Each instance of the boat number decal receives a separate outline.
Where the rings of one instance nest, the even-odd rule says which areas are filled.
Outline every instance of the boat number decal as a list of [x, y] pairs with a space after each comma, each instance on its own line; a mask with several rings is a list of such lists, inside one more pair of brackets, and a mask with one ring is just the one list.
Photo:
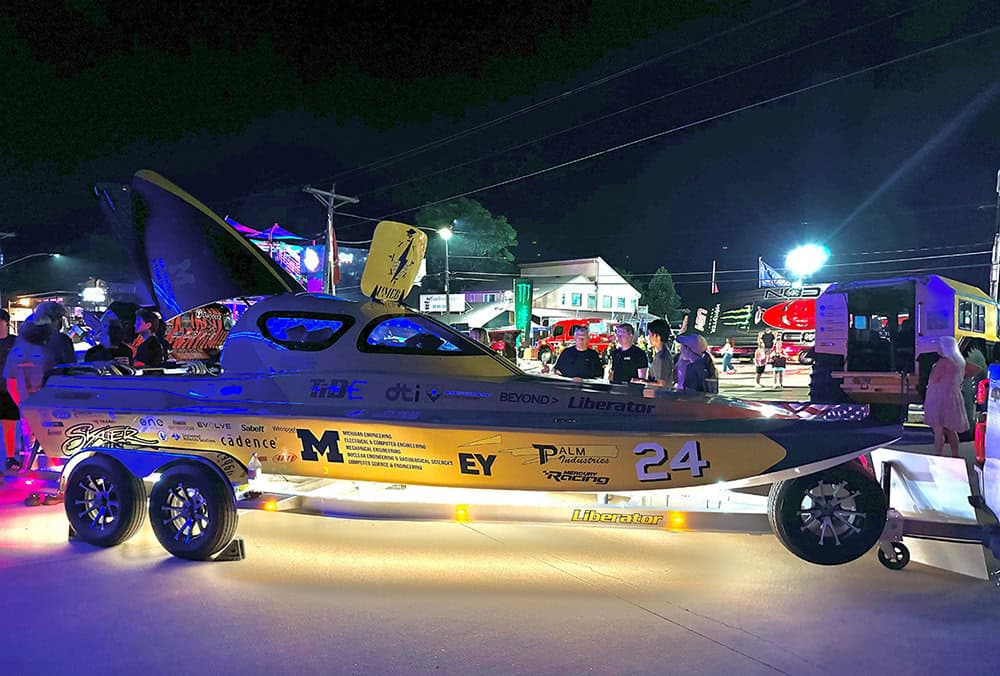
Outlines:
[[319, 461], [319, 455], [325, 455], [328, 462], [344, 463], [344, 457], [339, 447], [340, 434], [336, 431], [328, 430], [323, 432], [322, 437], [318, 440], [311, 430], [297, 428], [296, 433], [301, 442], [302, 449], [301, 458], [305, 461]]
[[656, 481], [670, 481], [670, 473], [661, 469], [669, 462], [669, 470], [674, 471], [689, 470], [693, 477], [703, 477], [703, 469], [710, 466], [709, 462], [703, 459], [699, 442], [693, 440], [685, 443], [671, 461], [667, 452], [662, 445], [652, 442], [638, 444], [632, 451], [639, 458], [636, 463], [636, 472], [638, 480], [643, 482]]

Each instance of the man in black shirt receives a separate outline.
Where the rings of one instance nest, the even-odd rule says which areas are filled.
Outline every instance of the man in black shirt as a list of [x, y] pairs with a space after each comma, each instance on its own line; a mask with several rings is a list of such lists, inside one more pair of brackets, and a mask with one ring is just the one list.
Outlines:
[[556, 374], [564, 377], [580, 379], [600, 378], [603, 374], [603, 369], [600, 358], [596, 350], [589, 348], [589, 331], [587, 326], [579, 325], [574, 332], [575, 347], [568, 349], [564, 349], [559, 356], [554, 368]]
[[769, 357], [773, 350], [775, 342], [775, 336], [770, 327], [767, 327], [759, 336], [759, 341], [763, 346]]
[[615, 332], [618, 339], [619, 349], [613, 354], [609, 379], [611, 383], [628, 383], [636, 378], [645, 380], [648, 363], [646, 353], [634, 344], [635, 334], [632, 324], [624, 323], [616, 327]]

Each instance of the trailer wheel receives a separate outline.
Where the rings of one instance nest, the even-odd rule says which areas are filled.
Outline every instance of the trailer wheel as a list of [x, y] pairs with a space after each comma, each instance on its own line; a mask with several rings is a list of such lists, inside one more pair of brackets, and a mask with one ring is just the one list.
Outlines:
[[871, 549], [881, 537], [886, 521], [887, 507], [884, 494], [874, 476], [854, 461], [822, 472], [776, 483], [771, 488], [768, 503], [768, 516], [774, 533], [787, 549], [804, 560], [821, 565], [838, 565], [855, 560]]
[[220, 551], [233, 539], [237, 525], [238, 517], [230, 487], [210, 469], [194, 462], [185, 462], [167, 470], [151, 490], [149, 501], [150, 522], [155, 535], [162, 546], [175, 557], [192, 560], [207, 560]]
[[892, 549], [892, 558], [886, 555], [880, 546], [877, 553], [878, 559], [881, 564], [887, 568], [893, 570], [900, 570], [906, 567], [910, 560], [910, 554], [908, 549], [903, 543], [897, 542], [891, 543]]
[[146, 514], [145, 488], [142, 481], [114, 459], [106, 456], [96, 455], [81, 461], [71, 472], [65, 486], [64, 507], [69, 522], [78, 538], [90, 544], [105, 547], [115, 546], [131, 538], [140, 528]]

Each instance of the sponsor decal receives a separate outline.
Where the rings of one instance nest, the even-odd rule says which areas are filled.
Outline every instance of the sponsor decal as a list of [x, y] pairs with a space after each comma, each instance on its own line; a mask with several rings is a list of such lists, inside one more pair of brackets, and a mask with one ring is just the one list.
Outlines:
[[657, 525], [661, 524], [664, 517], [661, 515], [655, 515], [636, 513], [632, 514], [611, 512], [602, 512], [595, 510], [586, 510], [574, 509], [572, 514], [571, 521], [577, 522], [608, 523], [615, 523], [637, 525]]
[[612, 413], [647, 414], [652, 413], [656, 405], [637, 402], [628, 401], [624, 402], [618, 401], [596, 400], [586, 396], [569, 396], [568, 408], [601, 411]]
[[84, 448], [96, 446], [105, 446], [115, 448], [140, 447], [154, 447], [158, 445], [158, 440], [143, 437], [140, 431], [133, 427], [127, 426], [96, 426], [90, 423], [81, 423], [70, 427], [65, 430], [65, 439], [61, 447], [62, 453], [68, 455]]
[[264, 425], [254, 425], [242, 424], [240, 428], [240, 432], [255, 433], [264, 433]]
[[385, 400], [392, 401], [419, 402], [420, 397], [420, 384], [412, 386], [404, 383], [396, 383], [385, 390]]
[[296, 433], [302, 445], [301, 458], [305, 461], [318, 461], [320, 455], [325, 455], [327, 462], [344, 463], [344, 457], [340, 450], [339, 445], [340, 436], [338, 432], [326, 429], [318, 440], [311, 430], [298, 428]]
[[61, 409], [55, 409], [52, 414], [54, 418], [64, 420], [70, 419], [72, 415], [69, 410]]
[[367, 380], [327, 379], [310, 379], [310, 398], [333, 399], [364, 400], [360, 387], [368, 382]]
[[373, 292], [373, 296], [381, 300], [389, 302], [399, 302], [401, 299], [404, 291], [401, 289], [387, 287], [380, 285], [375, 285]]
[[559, 446], [548, 444], [531, 444], [538, 452], [538, 461], [540, 465], [544, 465], [551, 460], [557, 462], [569, 464], [609, 464], [610, 458], [618, 457], [618, 447], [611, 445], [601, 445], [577, 446], [573, 445]]
[[599, 476], [597, 472], [589, 471], [567, 470], [544, 470], [544, 474], [547, 479], [560, 483], [565, 482], [593, 483], [597, 485], [605, 485], [609, 483], [609, 477], [605, 476]]
[[56, 429], [50, 429], [46, 431], [47, 436], [60, 436], [63, 434], [62, 430]]
[[140, 418], [138, 422], [140, 428], [160, 427], [164, 427], [164, 421], [161, 419], [154, 416], [145, 416]]
[[287, 464], [292, 463], [298, 460], [298, 456], [294, 454], [288, 453], [281, 453], [271, 457], [269, 462], [280, 464]]
[[501, 392], [499, 395], [499, 401], [504, 402], [539, 405], [544, 405], [559, 403], [559, 398], [548, 394], [509, 392]]
[[296, 428], [288, 426], [276, 425], [271, 425], [271, 431], [275, 432], [296, 433]]
[[182, 440], [187, 441], [199, 442], [208, 443], [214, 442], [214, 440], [208, 439], [199, 434], [194, 434], [186, 433], [181, 435], [180, 435]]
[[492, 476], [492, 468], [497, 456], [492, 454], [484, 455], [476, 453], [459, 453], [458, 456], [459, 467], [462, 474], [473, 475]]
[[267, 439], [263, 439], [256, 437], [237, 435], [229, 435], [221, 437], [220, 443], [224, 446], [252, 449], [277, 449], [277, 442], [274, 438]]
[[196, 421], [196, 426], [200, 429], [207, 429], [228, 430], [232, 430], [232, 424], [228, 422], [200, 421]]
[[776, 298], [786, 299], [791, 298], [816, 298], [822, 293], [822, 287], [814, 286], [795, 287], [791, 286], [789, 287], [776, 287], [766, 288], [763, 295], [763, 299]]
[[491, 393], [468, 390], [451, 390], [432, 385], [411, 385], [404, 383], [397, 383], [385, 389], [385, 398], [391, 402], [401, 401], [415, 403], [420, 401], [422, 392], [425, 400], [435, 402], [442, 398], [475, 400], [492, 397]]
[[188, 421], [181, 419], [171, 419], [171, 426], [184, 427], [188, 426]]
[[42, 426], [47, 428], [51, 427], [52, 428], [60, 428], [64, 427], [64, 423], [60, 421], [43, 421]]

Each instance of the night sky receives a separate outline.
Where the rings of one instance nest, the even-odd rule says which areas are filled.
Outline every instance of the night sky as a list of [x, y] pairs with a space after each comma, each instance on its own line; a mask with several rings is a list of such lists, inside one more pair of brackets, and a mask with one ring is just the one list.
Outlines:
[[[642, 275], [663, 264], [676, 273], [708, 270], [716, 257], [722, 270], [754, 269], [759, 255], [780, 268], [788, 248], [815, 239], [830, 246], [833, 264], [981, 251], [992, 241], [1000, 151], [1000, 2], [951, 0], [896, 2], [489, 2], [327, 3], [318, 11], [290, 2], [216, 3], [207, 11], [172, 2], [76, 2], [15, 2], [0, 20], [3, 95], [0, 116], [0, 229], [19, 234], [4, 250], [8, 257], [67, 245], [93, 232], [108, 232], [89, 191], [95, 181], [126, 181], [140, 167], [159, 171], [219, 211], [258, 228], [275, 221], [303, 235], [323, 229], [325, 210], [300, 188], [307, 184], [361, 197], [356, 214], [412, 221], [415, 207], [535, 172], [543, 173], [470, 195], [519, 230], [518, 259], [537, 260], [602, 255], [613, 264]], [[957, 256], [875, 265], [831, 267], [827, 279], [927, 268], [985, 286], [988, 256]], [[371, 222], [339, 219], [341, 240], [365, 240], [371, 235]], [[755, 285], [753, 271], [720, 275], [722, 289]], [[708, 280], [679, 273], [677, 281]], [[619, 150], [608, 149], [662, 133]]]

